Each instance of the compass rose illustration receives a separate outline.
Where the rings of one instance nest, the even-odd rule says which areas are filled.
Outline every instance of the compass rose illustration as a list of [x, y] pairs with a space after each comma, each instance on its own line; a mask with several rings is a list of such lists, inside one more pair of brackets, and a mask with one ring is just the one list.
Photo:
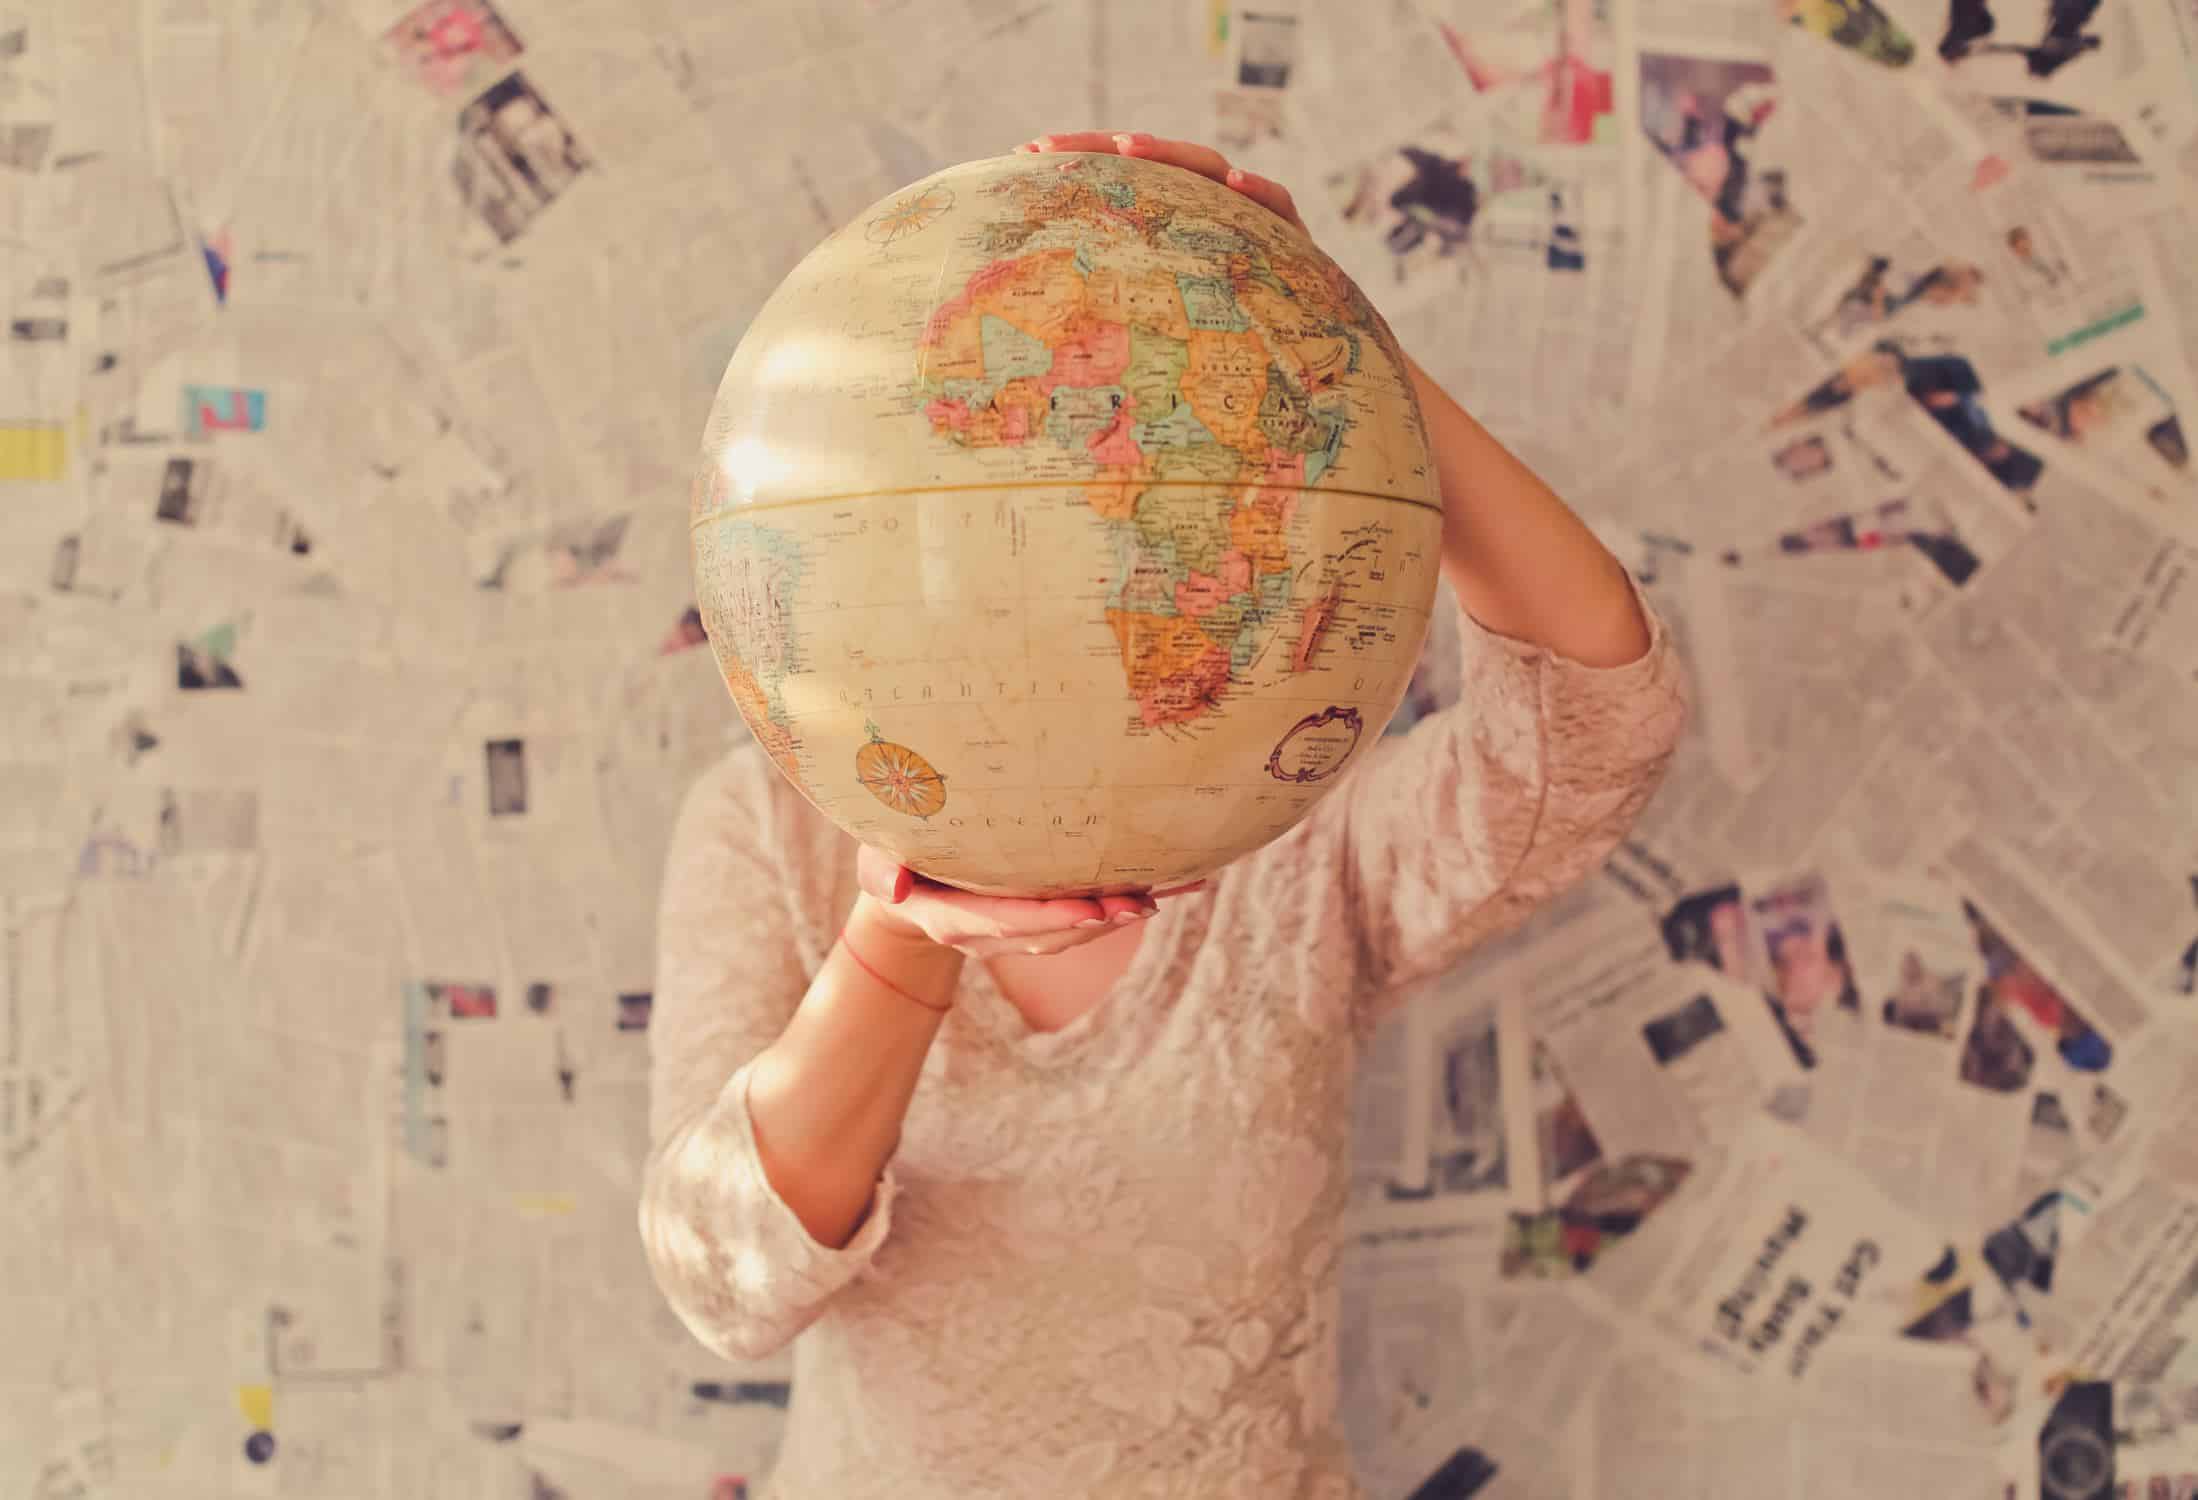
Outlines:
[[945, 779], [921, 755], [906, 747], [883, 739], [875, 723], [866, 720], [865, 730], [870, 740], [855, 752], [856, 779], [884, 805], [900, 813], [928, 819], [945, 805], [946, 795]]
[[933, 186], [901, 195], [867, 222], [865, 234], [874, 243], [889, 244], [922, 231], [952, 208], [955, 200], [952, 190], [945, 186]]

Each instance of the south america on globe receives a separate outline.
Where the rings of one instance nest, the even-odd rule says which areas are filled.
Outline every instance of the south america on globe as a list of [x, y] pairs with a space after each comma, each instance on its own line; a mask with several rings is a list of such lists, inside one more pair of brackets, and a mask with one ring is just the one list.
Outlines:
[[1145, 892], [1198, 880], [1297, 826], [1377, 742], [1407, 689], [1436, 597], [1442, 508], [1421, 414], [1394, 335], [1363, 295], [1304, 235], [1243, 196], [1191, 171], [1109, 154], [1017, 154], [950, 167], [874, 205], [803, 258], [758, 313], [726, 367], [704, 435], [690, 502], [695, 595], [718, 667], [747, 726], [787, 780], [841, 828], [928, 878], [981, 894], [1037, 897]]

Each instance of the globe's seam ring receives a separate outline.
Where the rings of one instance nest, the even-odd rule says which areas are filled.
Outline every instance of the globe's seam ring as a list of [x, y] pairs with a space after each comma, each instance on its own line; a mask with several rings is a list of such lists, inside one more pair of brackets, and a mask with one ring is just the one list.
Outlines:
[[[1117, 481], [1096, 479], [1086, 480], [995, 481], [889, 488], [726, 505], [707, 512], [690, 523], [690, 533], [711, 521], [773, 510], [895, 496], [1008, 490], [1079, 489], [1115, 483], [1128, 483], [1142, 489], [1167, 487], [1220, 490], [1242, 487], [1195, 480]], [[1302, 495], [1329, 495], [1408, 505], [1441, 513], [1441, 503], [1408, 496], [1329, 486], [1257, 485], [1253, 488], [1287, 489]]]

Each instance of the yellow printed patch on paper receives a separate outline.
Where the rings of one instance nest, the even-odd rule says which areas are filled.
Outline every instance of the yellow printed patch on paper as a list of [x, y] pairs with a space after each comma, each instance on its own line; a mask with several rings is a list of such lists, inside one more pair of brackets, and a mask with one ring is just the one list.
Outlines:
[[513, 1197], [515, 1205], [525, 1217], [566, 1216], [576, 1211], [577, 1203], [576, 1196], [568, 1192], [514, 1192]]
[[0, 423], [0, 481], [54, 481], [66, 476], [66, 429], [61, 423]]

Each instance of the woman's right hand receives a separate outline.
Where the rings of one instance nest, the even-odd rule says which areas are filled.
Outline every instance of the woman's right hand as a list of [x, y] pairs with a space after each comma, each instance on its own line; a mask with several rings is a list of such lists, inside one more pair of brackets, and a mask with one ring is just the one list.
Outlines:
[[[976, 958], [1010, 954], [1050, 955], [1065, 952], [1154, 913], [1158, 897], [1148, 894], [1079, 898], [1029, 899], [985, 896], [969, 893], [920, 877], [873, 847], [864, 844], [858, 855], [858, 886], [874, 905], [878, 920], [905, 936], [926, 940]], [[1161, 899], [1202, 889], [1204, 881], [1162, 893]]]

